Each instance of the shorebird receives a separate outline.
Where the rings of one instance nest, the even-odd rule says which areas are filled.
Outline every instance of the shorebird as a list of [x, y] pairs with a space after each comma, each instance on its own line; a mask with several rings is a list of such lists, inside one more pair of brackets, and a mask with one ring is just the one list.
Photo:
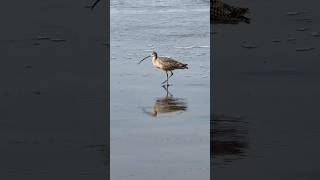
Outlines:
[[[157, 53], [154, 51], [153, 50], [152, 54], [142, 59], [138, 64], [139, 64], [146, 59], [150, 57], [152, 57], [152, 62], [155, 67], [163, 70], [167, 73], [166, 74], [167, 79], [160, 84], [163, 84], [167, 82], [167, 86], [168, 85], [168, 81], [171, 76], [173, 76], [173, 72], [171, 71], [178, 69], [188, 69], [188, 64], [184, 64], [174, 59], [167, 57], [159, 57]], [[170, 71], [171, 75], [169, 77], [168, 75], [168, 71]]]
[[245, 18], [245, 14], [249, 12], [249, 9], [247, 8], [237, 7], [231, 6], [223, 2], [221, 1], [223, 0], [212, 0], [210, 1], [211, 5], [210, 7], [211, 9], [211, 17], [210, 15], [211, 23], [214, 24], [236, 24], [243, 21], [247, 23], [250, 23], [250, 19], [246, 17]]

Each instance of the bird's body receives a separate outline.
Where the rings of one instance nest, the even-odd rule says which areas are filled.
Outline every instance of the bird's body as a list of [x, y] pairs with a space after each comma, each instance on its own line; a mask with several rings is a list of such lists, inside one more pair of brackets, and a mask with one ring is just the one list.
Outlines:
[[153, 57], [152, 60], [153, 65], [157, 68], [161, 69], [165, 71], [171, 71], [177, 69], [188, 69], [187, 64], [184, 64], [177, 61], [171, 58], [167, 57]]
[[[168, 83], [169, 78], [173, 75], [173, 72], [171, 71], [178, 69], [188, 69], [188, 64], [185, 64], [178, 61], [172, 58], [166, 57], [159, 57], [155, 51], [153, 51], [151, 57], [152, 55], [152, 62], [153, 66], [166, 72], [167, 78], [162, 84], [166, 82]], [[147, 56], [139, 62], [139, 64], [144, 60], [151, 56]], [[170, 71], [171, 75], [169, 77], [168, 75], [168, 71]]]

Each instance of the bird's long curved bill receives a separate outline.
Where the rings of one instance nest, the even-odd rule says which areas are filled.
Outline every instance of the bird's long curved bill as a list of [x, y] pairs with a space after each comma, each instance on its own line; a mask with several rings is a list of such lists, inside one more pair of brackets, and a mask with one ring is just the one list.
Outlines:
[[146, 59], [152, 56], [149, 56], [151, 55], [148, 56], [144, 58], [140, 61], [137, 63], [139, 64]]

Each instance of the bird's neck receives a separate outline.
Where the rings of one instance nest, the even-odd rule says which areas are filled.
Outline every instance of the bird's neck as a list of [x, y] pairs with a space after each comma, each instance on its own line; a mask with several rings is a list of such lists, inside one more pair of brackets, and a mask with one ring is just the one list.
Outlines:
[[153, 56], [152, 59], [153, 63], [154, 62], [157, 60], [157, 56]]

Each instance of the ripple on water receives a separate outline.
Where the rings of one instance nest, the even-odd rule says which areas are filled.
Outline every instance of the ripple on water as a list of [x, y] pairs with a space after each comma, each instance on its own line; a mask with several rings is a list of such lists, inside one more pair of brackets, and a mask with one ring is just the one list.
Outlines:
[[247, 151], [249, 145], [248, 140], [248, 124], [243, 117], [238, 117], [226, 116], [222, 115], [220, 116], [215, 116], [213, 121], [211, 123], [211, 144], [210, 142], [211, 150], [211, 157], [213, 157], [213, 163], [214, 167], [221, 168], [236, 160], [239, 160], [247, 157], [248, 155]]

